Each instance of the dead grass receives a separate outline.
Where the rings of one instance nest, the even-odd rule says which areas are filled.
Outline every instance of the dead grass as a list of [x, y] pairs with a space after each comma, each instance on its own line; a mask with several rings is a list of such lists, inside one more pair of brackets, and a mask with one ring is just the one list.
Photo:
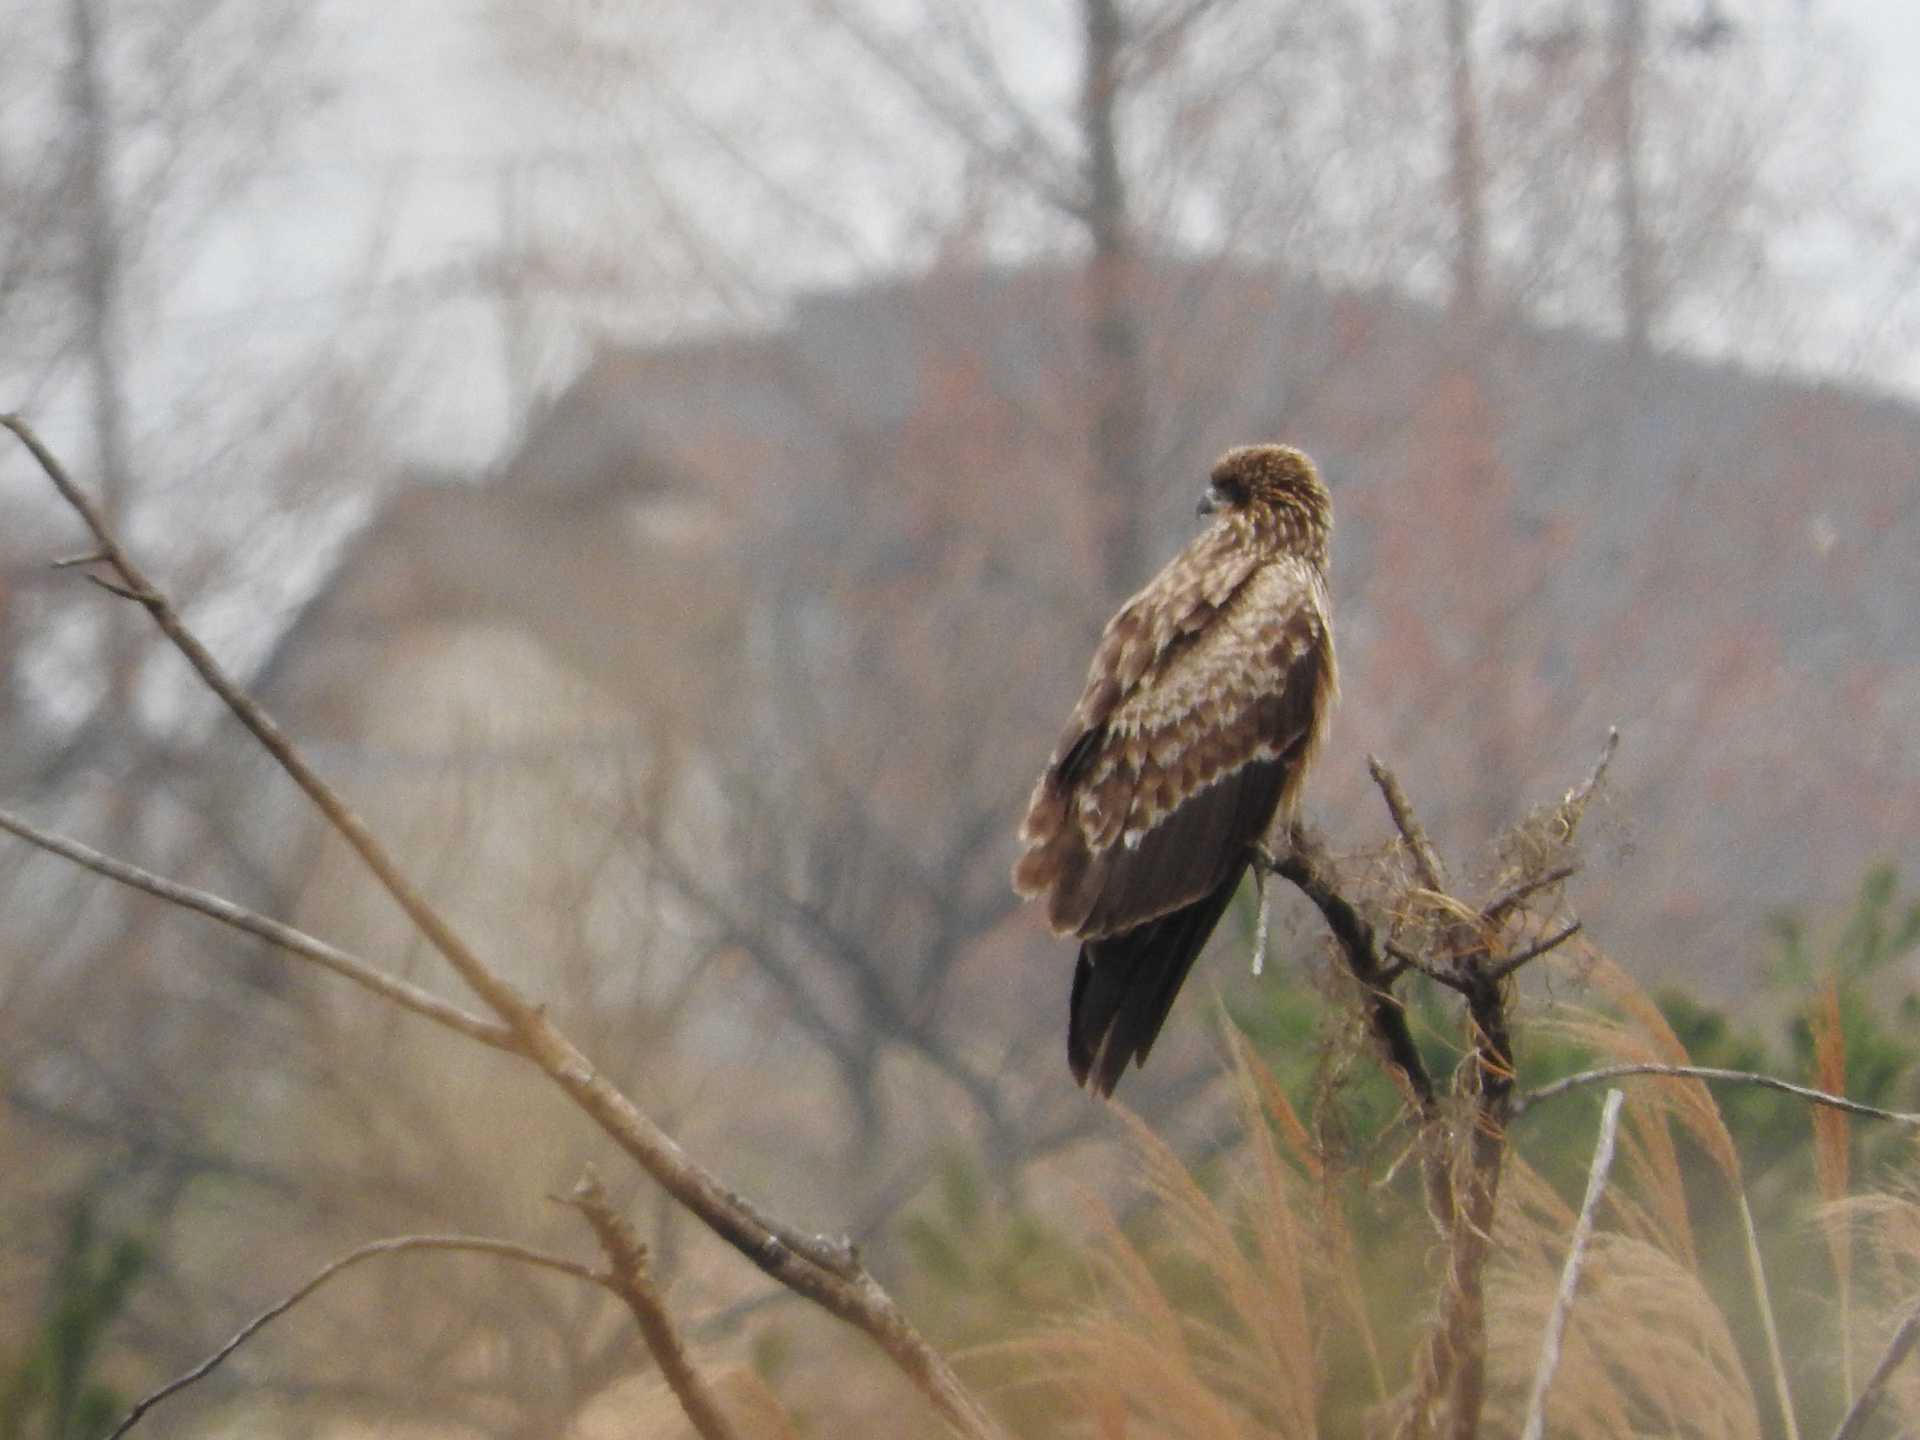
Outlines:
[[[1130, 1147], [1152, 1205], [1150, 1225], [1122, 1227], [1107, 1210], [1097, 1210], [1093, 1246], [1097, 1299], [1081, 1312], [1000, 1350], [1018, 1357], [1025, 1383], [1052, 1391], [1069, 1420], [1056, 1433], [1130, 1440], [1236, 1440], [1379, 1432], [1390, 1420], [1404, 1376], [1387, 1371], [1383, 1355], [1402, 1365], [1436, 1307], [1437, 1268], [1420, 1248], [1430, 1242], [1417, 1197], [1401, 1196], [1395, 1269], [1359, 1264], [1350, 1207], [1382, 1200], [1324, 1155], [1272, 1075], [1237, 1037], [1231, 1046], [1246, 1135], [1226, 1183], [1209, 1189], [1144, 1123], [1127, 1120]], [[1735, 1325], [1702, 1276], [1675, 1128], [1692, 1138], [1738, 1197], [1742, 1170], [1727, 1126], [1709, 1090], [1698, 1082], [1649, 1076], [1629, 1085], [1624, 1170], [1606, 1195], [1548, 1401], [1546, 1433], [1575, 1440], [1618, 1440], [1651, 1435], [1746, 1440], [1770, 1425], [1735, 1338]], [[1481, 1435], [1517, 1434], [1575, 1215], [1568, 1201], [1518, 1155], [1510, 1155], [1494, 1230], [1488, 1294], [1488, 1403]], [[1687, 1063], [1689, 1057], [1653, 1002], [1603, 955], [1571, 955], [1607, 1008], [1560, 1009], [1541, 1023], [1611, 1060]], [[1878, 1226], [1880, 1247], [1920, 1278], [1920, 1193], [1848, 1217]], [[1336, 1358], [1351, 1376], [1362, 1353], [1373, 1384], [1332, 1387]], [[1920, 1417], [1920, 1382], [1901, 1393]], [[1830, 1056], [1822, 1080], [1844, 1079]]]

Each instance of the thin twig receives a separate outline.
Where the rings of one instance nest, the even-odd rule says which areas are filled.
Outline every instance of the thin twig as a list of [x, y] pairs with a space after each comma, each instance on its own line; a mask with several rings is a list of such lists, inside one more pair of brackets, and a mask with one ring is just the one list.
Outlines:
[[156, 598], [154, 592], [118, 583], [96, 574], [89, 573], [83, 578], [112, 596], [149, 607]]
[[1399, 973], [1410, 970], [1441, 986], [1458, 991], [1463, 987], [1459, 977], [1436, 968], [1395, 942], [1387, 941], [1382, 943], [1381, 949], [1396, 962], [1390, 978], [1397, 978]]
[[584, 1265], [510, 1242], [487, 1237], [454, 1235], [409, 1235], [367, 1243], [329, 1263], [297, 1289], [247, 1322], [221, 1347], [197, 1365], [139, 1400], [105, 1439], [119, 1440], [154, 1406], [206, 1377], [267, 1324], [284, 1314], [340, 1274], [363, 1261], [385, 1255], [425, 1250], [476, 1253], [511, 1259], [567, 1275], [612, 1290], [609, 1280]]
[[1445, 894], [1446, 887], [1440, 861], [1396, 776], [1390, 768], [1376, 756], [1368, 755], [1368, 771], [1382, 794], [1396, 827], [1409, 847], [1419, 879], [1426, 889]]
[[1544, 1434], [1546, 1399], [1561, 1356], [1561, 1347], [1595, 1220], [1613, 1158], [1620, 1110], [1624, 1100], [1623, 1090], [1609, 1090], [1603, 1108], [1597, 1141], [1582, 1207], [1575, 1226], [1542, 1343], [1541, 1356], [1533, 1378], [1522, 1440], [1540, 1440]]
[[1576, 919], [1558, 931], [1538, 941], [1521, 951], [1506, 957], [1488, 971], [1489, 978], [1495, 981], [1503, 980], [1526, 964], [1550, 952], [1582, 930], [1582, 922]]
[[1570, 863], [1558, 866], [1520, 882], [1485, 905], [1480, 912], [1481, 922], [1488, 926], [1497, 926], [1511, 911], [1538, 892], [1569, 879], [1579, 871], [1578, 863]]
[[1776, 1091], [1852, 1114], [1920, 1127], [1920, 1113], [1888, 1110], [1759, 1073], [1711, 1067], [1675, 1065], [1648, 1062], [1617, 1064], [1579, 1072], [1538, 1087], [1515, 1098], [1511, 1113], [1515, 1118], [1532, 1107], [1581, 1086], [1639, 1075], [1745, 1084]]
[[589, 1164], [571, 1194], [562, 1202], [579, 1211], [594, 1232], [612, 1269], [606, 1285], [627, 1304], [655, 1361], [696, 1431], [706, 1440], [735, 1440], [735, 1431], [706, 1382], [695, 1366], [652, 1283], [646, 1252], [629, 1222], [611, 1206], [596, 1169]]
[[467, 1011], [322, 940], [212, 894], [162, 877], [88, 847], [75, 839], [43, 830], [10, 811], [0, 808], [0, 829], [112, 880], [203, 915], [315, 963], [419, 1015], [499, 1050], [520, 1054], [518, 1039], [506, 1026]]
[[1857, 1440], [1877, 1407], [1890, 1377], [1920, 1340], [1920, 1306], [1915, 1306], [1901, 1323], [1858, 1397], [1834, 1433], [1833, 1440]]
[[99, 510], [24, 420], [8, 415], [0, 420], [31, 452], [54, 487], [85, 523], [131, 598], [141, 605], [203, 680], [304, 792], [428, 941], [515, 1035], [522, 1052], [684, 1207], [768, 1275], [867, 1334], [911, 1380], [956, 1433], [982, 1440], [996, 1440], [1003, 1432], [945, 1359], [920, 1335], [846, 1242], [804, 1233], [768, 1215], [701, 1165], [601, 1073], [545, 1013], [481, 959], [409, 879], [366, 824], [317, 773], [275, 721], [231, 679], [174, 608], [129, 557]]

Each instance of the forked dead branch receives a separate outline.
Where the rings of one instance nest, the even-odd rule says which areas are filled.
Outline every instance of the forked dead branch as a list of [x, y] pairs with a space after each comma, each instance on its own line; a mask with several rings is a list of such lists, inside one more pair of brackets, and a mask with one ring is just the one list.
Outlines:
[[[1568, 847], [1618, 745], [1612, 730], [1593, 771], [1532, 825], [1544, 837], [1529, 865], [1478, 906], [1450, 895], [1444, 866], [1396, 774], [1376, 757], [1368, 765], [1399, 838], [1398, 854], [1407, 869], [1389, 900], [1394, 921], [1419, 935], [1409, 948], [1376, 934], [1374, 927], [1335, 886], [1324, 850], [1296, 826], [1286, 856], [1263, 856], [1265, 868], [1296, 885], [1322, 912], [1347, 972], [1358, 982], [1370, 1030], [1384, 1066], [1415, 1107], [1428, 1208], [1448, 1250], [1440, 1307], [1417, 1357], [1414, 1383], [1398, 1432], [1406, 1438], [1447, 1434], [1464, 1440], [1478, 1433], [1486, 1388], [1485, 1274], [1511, 1115], [1515, 1071], [1508, 981], [1526, 964], [1553, 951], [1580, 931], [1577, 919], [1547, 931], [1507, 933], [1531, 902], [1577, 872]], [[1447, 1103], [1422, 1060], [1395, 985], [1411, 969], [1462, 996], [1469, 1048], [1454, 1077], [1458, 1103]]]

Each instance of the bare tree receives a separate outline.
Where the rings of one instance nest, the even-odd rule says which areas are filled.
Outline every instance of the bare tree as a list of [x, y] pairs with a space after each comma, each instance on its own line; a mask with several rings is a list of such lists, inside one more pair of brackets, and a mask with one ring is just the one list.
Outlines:
[[[307, 6], [196, 0], [65, 0], [11, 14], [0, 74], [9, 116], [0, 174], [0, 320], [8, 339], [3, 382], [13, 403], [34, 400], [97, 468], [111, 524], [140, 535], [160, 530], [189, 604], [230, 602], [323, 541], [341, 475], [361, 460], [367, 386], [341, 378], [337, 357], [271, 355], [265, 344], [207, 346], [152, 325], [204, 271], [202, 253], [311, 109], [318, 83]], [[7, 915], [0, 941], [0, 987], [8, 996], [9, 1063], [0, 1103], [30, 1157], [5, 1198], [11, 1264], [37, 1275], [52, 1254], [43, 1229], [75, 1193], [97, 1204], [103, 1224], [136, 1231], [192, 1215], [209, 1188], [284, 1194], [286, 1174], [232, 1143], [221, 1114], [233, 1079], [261, 1054], [238, 1012], [273, 1008], [270, 985], [244, 986], [201, 1013], [176, 1010], [193, 951], [154, 934], [146, 901], [79, 901], [59, 878], [11, 855], [0, 870]], [[63, 612], [54, 589], [71, 574], [45, 568], [70, 545], [15, 499], [9, 461], [0, 643], [7, 783], [94, 836], [119, 836], [169, 867], [231, 877], [243, 892], [260, 880], [259, 856], [211, 821], [219, 778], [194, 753], [212, 712], [185, 691], [132, 616]], [[138, 1310], [130, 1320], [140, 1348], [157, 1363], [173, 1363], [199, 1344], [195, 1330]], [[245, 566], [213, 561], [238, 521], [260, 537]], [[158, 1247], [148, 1274], [158, 1293], [180, 1283], [180, 1251]], [[338, 424], [330, 451], [312, 449], [308, 424]]]

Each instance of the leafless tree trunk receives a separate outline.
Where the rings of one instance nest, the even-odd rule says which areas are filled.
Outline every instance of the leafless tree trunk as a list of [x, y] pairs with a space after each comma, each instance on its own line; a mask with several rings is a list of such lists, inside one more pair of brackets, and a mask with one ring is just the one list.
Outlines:
[[1472, 0], [1444, 0], [1450, 91], [1450, 182], [1455, 222], [1451, 303], [1456, 321], [1468, 326], [1478, 319], [1482, 307], [1486, 262], [1484, 199], [1485, 167], [1482, 153], [1479, 103], [1476, 87], [1471, 40]]
[[1124, 25], [1116, 0], [1085, 0], [1086, 43], [1081, 104], [1088, 176], [1086, 220], [1093, 248], [1088, 272], [1092, 347], [1096, 368], [1092, 445], [1100, 520], [1102, 571], [1107, 591], [1116, 599], [1129, 593], [1144, 577], [1141, 513], [1146, 390], [1141, 372], [1141, 333], [1132, 293], [1135, 280], [1135, 245], [1119, 151], [1118, 108]]
[[[111, 525], [123, 531], [129, 506], [126, 380], [121, 331], [122, 264], [120, 219], [112, 191], [111, 161], [114, 147], [114, 125], [97, 0], [69, 0], [68, 22], [72, 54], [69, 89], [74, 114], [74, 220], [81, 246], [77, 293], [80, 311], [80, 342], [88, 377], [92, 426], [101, 480], [102, 505]], [[129, 613], [117, 606], [106, 618], [106, 712], [124, 730], [132, 725], [135, 712], [130, 702], [137, 661], [137, 640]]]
[[1610, 107], [1615, 157], [1615, 197], [1621, 314], [1628, 353], [1636, 358], [1647, 353], [1654, 306], [1650, 248], [1643, 215], [1640, 76], [1646, 59], [1647, 31], [1645, 0], [1616, 0], [1611, 43]]

